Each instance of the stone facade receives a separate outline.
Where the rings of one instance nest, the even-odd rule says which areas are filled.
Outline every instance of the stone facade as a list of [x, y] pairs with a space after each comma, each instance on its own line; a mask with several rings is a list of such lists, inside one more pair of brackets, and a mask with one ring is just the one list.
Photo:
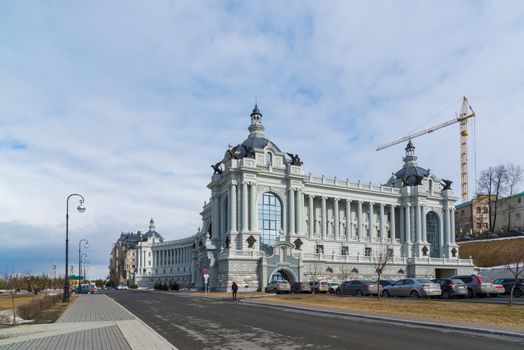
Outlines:
[[[412, 276], [449, 276], [456, 273], [473, 273], [473, 266], [470, 259], [458, 259], [458, 247], [455, 242], [454, 210], [456, 198], [446, 182], [428, 170], [418, 166], [412, 141], [407, 144], [403, 168], [396, 172], [382, 185], [306, 175], [302, 162], [297, 154], [284, 152], [264, 135], [261, 112], [256, 106], [251, 115], [248, 138], [238, 146], [228, 148], [222, 160], [213, 166], [215, 171], [208, 186], [211, 192], [210, 203], [204, 203], [202, 213], [202, 228], [193, 237], [171, 242], [141, 242], [143, 258], [138, 254], [137, 282], [148, 287], [152, 281], [173, 278], [169, 271], [173, 268], [186, 268], [187, 286], [204, 287], [203, 269], [209, 269], [209, 287], [213, 290], [228, 290], [234, 280], [244, 290], [261, 290], [273, 279], [285, 278], [292, 282], [314, 279], [337, 280], [356, 277], [374, 278], [375, 270], [373, 264], [379, 253], [386, 252], [392, 258], [385, 275], [391, 279]], [[173, 249], [178, 249], [184, 258], [181, 263], [171, 259]], [[147, 254], [156, 252], [160, 255], [151, 260]]]

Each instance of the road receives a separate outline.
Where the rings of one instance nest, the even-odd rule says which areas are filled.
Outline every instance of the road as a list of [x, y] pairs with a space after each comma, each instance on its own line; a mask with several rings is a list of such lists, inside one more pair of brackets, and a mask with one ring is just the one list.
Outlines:
[[367, 349], [429, 349], [476, 349], [523, 349], [524, 341], [494, 336], [487, 336], [378, 322], [359, 319], [328, 316], [273, 309], [224, 300], [215, 300], [171, 294], [141, 291], [115, 291], [108, 294], [158, 332], [179, 349], [343, 349], [356, 348], [360, 350]]

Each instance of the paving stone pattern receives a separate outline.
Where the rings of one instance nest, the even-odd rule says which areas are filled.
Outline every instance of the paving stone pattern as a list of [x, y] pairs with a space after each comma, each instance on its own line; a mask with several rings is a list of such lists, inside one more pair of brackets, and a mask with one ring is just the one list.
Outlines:
[[103, 327], [82, 331], [68, 333], [54, 336], [39, 338], [28, 341], [24, 341], [0, 346], [0, 350], [23, 350], [32, 349], [45, 350], [68, 349], [81, 349], [85, 350], [89, 349], [126, 350], [131, 350], [120, 330], [118, 326]]
[[130, 320], [134, 320], [135, 318], [132, 314], [109, 298], [107, 296], [99, 294], [94, 294], [90, 295], [82, 295], [75, 303], [71, 305], [57, 321], [57, 323], [78, 322], [90, 322], [109, 321]]

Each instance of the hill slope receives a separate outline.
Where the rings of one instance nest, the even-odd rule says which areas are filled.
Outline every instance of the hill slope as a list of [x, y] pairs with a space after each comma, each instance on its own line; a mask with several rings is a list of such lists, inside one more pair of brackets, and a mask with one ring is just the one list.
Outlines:
[[497, 266], [516, 262], [515, 256], [520, 255], [524, 252], [524, 237], [517, 237], [510, 239], [503, 239], [461, 242], [457, 244], [460, 246], [459, 253], [460, 258], [467, 258], [472, 257], [475, 265], [482, 267]]

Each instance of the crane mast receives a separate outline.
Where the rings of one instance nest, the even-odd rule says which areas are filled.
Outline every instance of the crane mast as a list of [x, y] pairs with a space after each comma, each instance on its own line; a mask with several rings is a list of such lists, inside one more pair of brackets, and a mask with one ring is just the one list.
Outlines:
[[[386, 144], [379, 146], [376, 150], [378, 151], [415, 138], [431, 133], [435, 131], [459, 122], [460, 130], [460, 151], [461, 173], [461, 198], [464, 203], [468, 200], [468, 157], [467, 138], [468, 134], [467, 127], [467, 120], [472, 117], [475, 117], [475, 113], [469, 105], [467, 98], [464, 96], [460, 113], [460, 114], [453, 119], [437, 125], [412, 134], [406, 136]], [[468, 108], [472, 112], [468, 115]]]

